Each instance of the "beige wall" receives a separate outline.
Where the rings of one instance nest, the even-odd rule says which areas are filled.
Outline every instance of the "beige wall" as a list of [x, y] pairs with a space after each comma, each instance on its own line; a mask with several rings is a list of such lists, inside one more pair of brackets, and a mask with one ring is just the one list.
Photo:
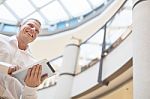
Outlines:
[[133, 99], [133, 84], [132, 86], [133, 82], [131, 81], [129, 81], [129, 82], [119, 87], [119, 88], [112, 92], [101, 98], [98, 99]]

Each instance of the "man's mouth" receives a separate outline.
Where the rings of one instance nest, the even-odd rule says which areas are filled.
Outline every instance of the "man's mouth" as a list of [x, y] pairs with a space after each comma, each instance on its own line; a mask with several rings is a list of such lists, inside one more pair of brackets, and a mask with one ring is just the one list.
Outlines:
[[29, 35], [29, 36], [33, 38], [33, 35], [28, 31], [25, 32]]

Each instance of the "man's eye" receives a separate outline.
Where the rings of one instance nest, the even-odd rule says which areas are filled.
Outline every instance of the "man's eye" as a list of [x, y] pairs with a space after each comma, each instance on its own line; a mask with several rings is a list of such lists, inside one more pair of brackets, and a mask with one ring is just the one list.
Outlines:
[[38, 33], [40, 32], [38, 30], [34, 30]]
[[33, 25], [31, 24], [28, 24], [32, 29]]

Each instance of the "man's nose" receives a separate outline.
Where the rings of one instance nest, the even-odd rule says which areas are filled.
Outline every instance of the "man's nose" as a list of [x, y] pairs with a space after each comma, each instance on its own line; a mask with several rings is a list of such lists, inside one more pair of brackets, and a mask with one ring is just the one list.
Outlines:
[[35, 32], [35, 27], [34, 27], [30, 29], [33, 31], [31, 32]]
[[35, 33], [35, 28], [31, 28], [31, 32], [34, 33]]

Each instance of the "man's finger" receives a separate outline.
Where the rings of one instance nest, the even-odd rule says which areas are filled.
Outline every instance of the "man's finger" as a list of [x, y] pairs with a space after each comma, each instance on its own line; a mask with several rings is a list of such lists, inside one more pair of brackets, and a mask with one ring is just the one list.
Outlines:
[[15, 71], [15, 68], [13, 67], [9, 67], [8, 72], [9, 76], [10, 75]]
[[31, 76], [31, 68], [29, 68], [27, 74], [25, 78], [25, 80], [30, 78]]
[[40, 81], [42, 72], [42, 67], [43, 66], [39, 65], [39, 70], [37, 76], [37, 77]]
[[37, 64], [36, 66], [35, 64], [35, 68], [34, 77], [36, 77], [37, 78], [39, 70], [39, 64]]
[[9, 75], [11, 75], [11, 67], [9, 67], [8, 72]]

